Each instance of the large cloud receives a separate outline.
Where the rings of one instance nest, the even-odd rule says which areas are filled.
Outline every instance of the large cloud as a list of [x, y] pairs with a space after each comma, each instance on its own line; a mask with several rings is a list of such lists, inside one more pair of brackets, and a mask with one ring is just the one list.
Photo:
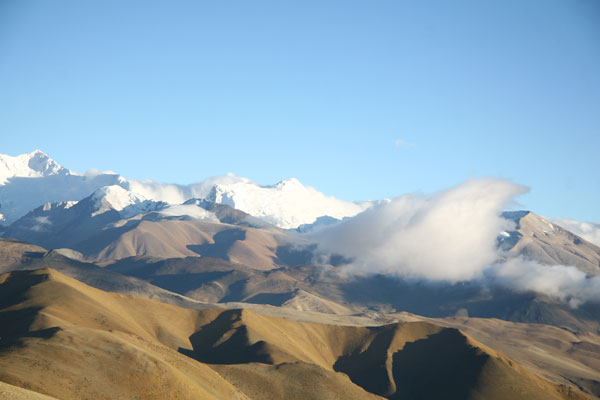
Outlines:
[[577, 268], [569, 266], [546, 266], [520, 257], [502, 261], [506, 257], [497, 246], [497, 237], [501, 231], [514, 229], [514, 223], [501, 217], [501, 213], [514, 197], [527, 191], [523, 186], [502, 179], [480, 179], [470, 181], [431, 196], [417, 195], [406, 195], [377, 205], [350, 219], [331, 227], [327, 227], [310, 235], [317, 243], [322, 255], [340, 254], [352, 260], [342, 270], [352, 274], [364, 274], [381, 273], [395, 276], [453, 283], [461, 281], [475, 281], [485, 285], [500, 285], [519, 292], [530, 291], [541, 293], [565, 302], [574, 307], [588, 301], [600, 301], [600, 276], [591, 278]]
[[319, 249], [326, 254], [341, 254], [354, 260], [345, 268], [356, 273], [387, 273], [409, 278], [421, 278], [454, 282], [476, 279], [482, 277], [484, 270], [498, 259], [496, 244], [497, 235], [504, 230], [511, 229], [511, 223], [499, 215], [512, 198], [527, 191], [526, 187], [501, 179], [479, 179], [470, 181], [431, 196], [407, 195], [379, 204], [349, 220], [311, 235], [319, 244]]
[[600, 276], [588, 277], [583, 271], [571, 266], [556, 265], [552, 266], [542, 265], [533, 261], [517, 258], [492, 266], [487, 272], [487, 278], [492, 282], [521, 292], [532, 291], [540, 293], [568, 303], [572, 308], [589, 301], [600, 302]]

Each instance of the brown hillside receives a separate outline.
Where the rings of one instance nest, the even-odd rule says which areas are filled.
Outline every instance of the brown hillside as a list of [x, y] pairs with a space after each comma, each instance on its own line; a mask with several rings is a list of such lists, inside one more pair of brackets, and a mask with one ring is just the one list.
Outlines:
[[46, 249], [38, 246], [26, 243], [13, 239], [6, 239], [0, 238], [0, 273], [7, 272], [31, 258], [35, 258], [43, 256], [46, 252]]
[[280, 243], [279, 235], [268, 230], [193, 220], [143, 220], [138, 223], [129, 224], [121, 228], [107, 229], [74, 247], [92, 261], [102, 262], [136, 256], [145, 256], [165, 258], [195, 256], [200, 255], [219, 258], [234, 262], [243, 263], [253, 268], [264, 270], [274, 268], [276, 256], [275, 252]]
[[0, 381], [59, 398], [264, 398], [281, 395], [285, 398], [376, 398], [375, 393], [391, 399], [410, 398], [481, 398], [545, 399], [582, 398], [582, 393], [543, 380], [501, 354], [475, 341], [458, 330], [425, 322], [399, 323], [376, 327], [341, 326], [297, 321], [261, 315], [247, 310], [192, 310], [120, 294], [103, 292], [49, 269], [33, 271], [18, 271], [0, 276]]
[[[207, 365], [188, 356], [193, 350], [190, 339], [200, 327], [209, 324], [220, 316], [221, 310], [191, 310], [125, 295], [102, 292], [49, 269], [33, 271], [18, 271], [0, 276], [0, 381], [59, 398], [93, 398], [97, 399], [130, 398], [247, 398], [244, 394]], [[306, 398], [341, 398], [347, 394], [352, 398], [372, 399], [377, 397], [355, 385], [342, 375], [316, 366], [305, 366], [307, 377], [316, 370], [314, 390], [305, 389]], [[286, 374], [281, 373], [281, 382], [273, 381], [271, 385], [279, 385], [284, 392], [293, 390], [293, 384], [288, 384]], [[304, 382], [310, 388], [311, 382]]]

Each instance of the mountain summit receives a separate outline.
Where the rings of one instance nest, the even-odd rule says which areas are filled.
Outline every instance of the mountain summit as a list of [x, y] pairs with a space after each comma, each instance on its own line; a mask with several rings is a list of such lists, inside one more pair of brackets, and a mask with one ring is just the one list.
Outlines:
[[142, 181], [130, 180], [111, 172], [88, 174], [79, 174], [63, 167], [42, 152], [38, 150], [32, 153], [16, 156], [0, 155], [0, 223], [8, 225], [14, 222], [32, 210], [45, 204], [67, 201], [78, 201], [105, 187], [99, 195], [112, 204], [110, 208], [120, 211], [121, 201], [125, 206], [146, 201], [163, 202], [173, 205], [179, 205], [193, 198], [205, 199], [213, 203], [228, 205], [281, 228], [288, 229], [315, 222], [319, 217], [327, 216], [338, 219], [354, 216], [372, 204], [350, 202], [327, 196], [313, 188], [304, 185], [295, 178], [284, 180], [274, 185], [259, 185], [246, 178], [229, 175], [209, 178], [201, 182], [185, 185], [159, 183], [147, 180]]
[[18, 155], [13, 157], [8, 155], [0, 154], [0, 184], [6, 184], [9, 179], [13, 178], [28, 177], [43, 177], [53, 175], [69, 175], [71, 171], [63, 167], [39, 149], [30, 153]]
[[315, 222], [319, 217], [327, 216], [339, 219], [355, 215], [364, 210], [366, 206], [329, 197], [311, 187], [305, 186], [296, 178], [291, 178], [270, 186], [261, 186], [251, 182], [244, 181], [222, 184], [218, 183], [213, 186], [207, 198], [211, 202], [229, 205], [256, 217], [263, 218], [268, 222], [285, 229], [295, 228], [300, 225]]

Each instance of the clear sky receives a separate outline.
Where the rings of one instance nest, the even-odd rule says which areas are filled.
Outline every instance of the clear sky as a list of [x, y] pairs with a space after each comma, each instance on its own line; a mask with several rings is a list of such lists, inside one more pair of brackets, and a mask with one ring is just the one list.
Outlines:
[[435, 192], [476, 176], [504, 177], [532, 188], [521, 200], [522, 206], [544, 215], [600, 222], [600, 2], [595, 0], [409, 1], [62, 1], [0, 0], [0, 153], [15, 155], [39, 148], [68, 168], [81, 172], [90, 168], [111, 169], [128, 178], [187, 183], [231, 172], [266, 185], [293, 176], [327, 194], [348, 200], [394, 197], [409, 192]]

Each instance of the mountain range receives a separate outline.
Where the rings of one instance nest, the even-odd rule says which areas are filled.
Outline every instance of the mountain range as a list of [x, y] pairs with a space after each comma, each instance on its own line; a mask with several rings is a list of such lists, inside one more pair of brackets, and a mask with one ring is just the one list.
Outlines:
[[[0, 210], [3, 224], [0, 242], [0, 361], [0, 390], [35, 399], [36, 393], [58, 398], [165, 398], [166, 390], [180, 398], [439, 398], [442, 393], [448, 398], [584, 398], [600, 395], [600, 247], [551, 220], [529, 211], [502, 211], [503, 202], [482, 201], [497, 184], [494, 180], [425, 198], [410, 195], [397, 199], [350, 203], [327, 196], [293, 178], [265, 187], [244, 178], [228, 175], [186, 186], [125, 179], [114, 172], [78, 174], [65, 168], [40, 151], [15, 157], [0, 155]], [[414, 251], [428, 252], [424, 269], [444, 256], [441, 269], [463, 268], [454, 256], [457, 248], [485, 261], [465, 278], [431, 278], [431, 273], [404, 267], [415, 261]], [[420, 238], [408, 252], [398, 252], [413, 235]], [[90, 365], [107, 365], [97, 370]]]
[[0, 155], [0, 221], [6, 225], [13, 222], [33, 209], [48, 203], [81, 200], [102, 187], [117, 185], [133, 195], [120, 193], [121, 197], [113, 191], [113, 201], [131, 205], [135, 198], [172, 204], [180, 204], [192, 198], [201, 198], [216, 203], [228, 205], [249, 214], [263, 219], [267, 222], [286, 229], [312, 223], [319, 217], [326, 215], [338, 219], [355, 215], [369, 206], [370, 202], [349, 202], [326, 196], [313, 188], [302, 185], [297, 179], [292, 178], [270, 186], [261, 186], [245, 178], [229, 175], [211, 178], [201, 182], [189, 185], [163, 184], [150, 181], [129, 180], [111, 171], [106, 172], [90, 171], [83, 174], [74, 172], [60, 165], [40, 150], [17, 156]]

